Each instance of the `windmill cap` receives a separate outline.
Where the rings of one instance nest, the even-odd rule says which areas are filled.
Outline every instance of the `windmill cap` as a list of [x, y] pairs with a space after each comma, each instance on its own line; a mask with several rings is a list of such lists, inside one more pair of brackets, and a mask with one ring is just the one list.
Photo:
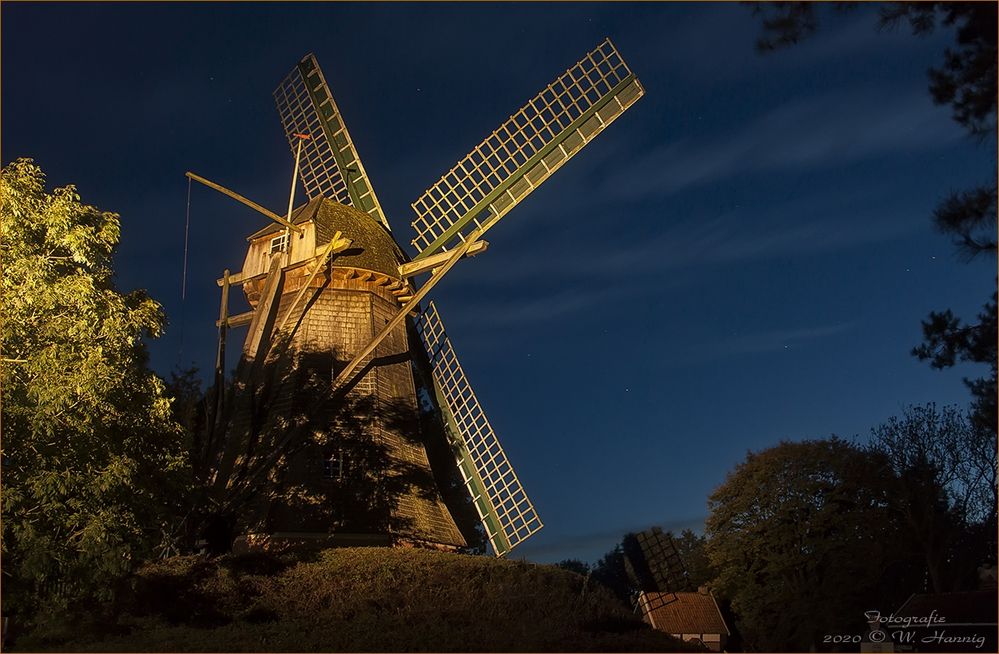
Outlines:
[[[361, 211], [320, 196], [293, 210], [291, 222], [297, 225], [311, 221], [315, 223], [316, 248], [328, 244], [336, 231], [340, 231], [344, 237], [352, 240], [351, 246], [334, 257], [332, 266], [356, 268], [380, 273], [399, 279], [398, 265], [408, 260], [389, 232], [371, 216]], [[284, 230], [278, 223], [272, 223], [248, 237], [249, 242]]]

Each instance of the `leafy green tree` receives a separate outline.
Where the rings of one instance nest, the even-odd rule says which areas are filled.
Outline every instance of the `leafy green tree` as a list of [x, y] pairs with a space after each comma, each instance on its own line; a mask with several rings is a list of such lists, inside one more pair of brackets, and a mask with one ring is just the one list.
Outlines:
[[143, 338], [159, 336], [165, 321], [160, 306], [141, 291], [123, 294], [113, 287], [112, 255], [119, 238], [119, 216], [83, 204], [72, 185], [46, 193], [44, 174], [28, 159], [18, 159], [3, 169], [0, 181], [2, 290], [2, 414], [3, 434], [2, 541], [5, 609], [30, 612], [41, 599], [48, 606], [66, 605], [82, 598], [111, 595], [117, 580], [171, 539], [173, 515], [188, 478], [184, 446], [161, 381], [149, 371]]
[[709, 498], [710, 514], [706, 524], [708, 557], [718, 574], [714, 586], [730, 601], [747, 648], [768, 651], [806, 651], [820, 644], [822, 635], [864, 629], [864, 611], [881, 606], [880, 584], [896, 547], [900, 533], [890, 509], [890, 467], [883, 457], [835, 438], [782, 444], [748, 455]]

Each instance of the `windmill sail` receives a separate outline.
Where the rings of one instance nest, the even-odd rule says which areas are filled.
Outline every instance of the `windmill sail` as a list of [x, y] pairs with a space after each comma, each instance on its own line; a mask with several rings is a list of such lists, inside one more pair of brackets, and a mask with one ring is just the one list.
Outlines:
[[301, 178], [310, 200], [320, 196], [334, 199], [341, 204], [353, 206], [367, 213], [386, 228], [390, 228], [320, 68], [314, 56], [310, 54], [303, 58], [274, 91], [275, 102], [292, 152], [296, 151], [299, 141], [297, 134], [308, 134], [311, 138], [303, 142], [301, 157]]
[[663, 532], [658, 526], [639, 533], [627, 535], [623, 542], [623, 547], [628, 574], [634, 587], [642, 593], [642, 607], [646, 614], [676, 600], [678, 592], [691, 590], [688, 573], [672, 536]]
[[500, 219], [643, 95], [644, 89], [608, 38], [544, 89], [513, 115], [412, 204], [418, 218], [412, 223], [416, 236], [411, 243], [420, 251], [417, 260], [447, 248], [477, 227], [484, 226], [483, 232]]
[[416, 323], [430, 361], [437, 399], [445, 418], [459, 469], [496, 555], [502, 556], [541, 528], [542, 523], [509, 462], [459, 363], [436, 308], [432, 301]]

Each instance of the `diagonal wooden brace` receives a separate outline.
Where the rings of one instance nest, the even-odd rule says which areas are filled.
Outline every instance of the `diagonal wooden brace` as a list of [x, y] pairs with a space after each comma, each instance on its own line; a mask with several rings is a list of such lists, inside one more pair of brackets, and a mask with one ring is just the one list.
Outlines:
[[299, 291], [284, 317], [276, 332], [280, 332], [296, 310], [301, 300], [320, 270], [324, 269], [334, 254], [341, 252], [346, 249], [352, 244], [352, 240], [344, 237], [340, 231], [336, 231], [332, 239], [325, 247], [325, 251], [320, 253], [314, 263], [314, 268], [305, 282]]
[[442, 266], [434, 270], [433, 274], [402, 308], [383, 328], [347, 365], [334, 380], [332, 386], [334, 391], [351, 380], [358, 366], [395, 328], [410, 312], [417, 308], [418, 304], [467, 252], [477, 240], [480, 230], [475, 230], [461, 245], [450, 251], [450, 255]]

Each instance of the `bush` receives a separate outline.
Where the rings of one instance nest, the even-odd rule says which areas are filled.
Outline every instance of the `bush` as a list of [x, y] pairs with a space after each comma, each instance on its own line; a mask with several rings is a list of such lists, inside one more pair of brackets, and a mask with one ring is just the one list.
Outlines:
[[342, 548], [310, 553], [231, 555], [212, 560], [202, 557], [177, 557], [144, 566], [135, 577], [127, 614], [122, 616], [118, 627], [131, 629], [129, 634], [95, 633], [60, 642], [25, 639], [19, 646], [94, 651], [674, 651], [694, 648], [653, 630], [619, 604], [609, 592], [581, 576], [552, 566], [423, 550], [375, 548]]

